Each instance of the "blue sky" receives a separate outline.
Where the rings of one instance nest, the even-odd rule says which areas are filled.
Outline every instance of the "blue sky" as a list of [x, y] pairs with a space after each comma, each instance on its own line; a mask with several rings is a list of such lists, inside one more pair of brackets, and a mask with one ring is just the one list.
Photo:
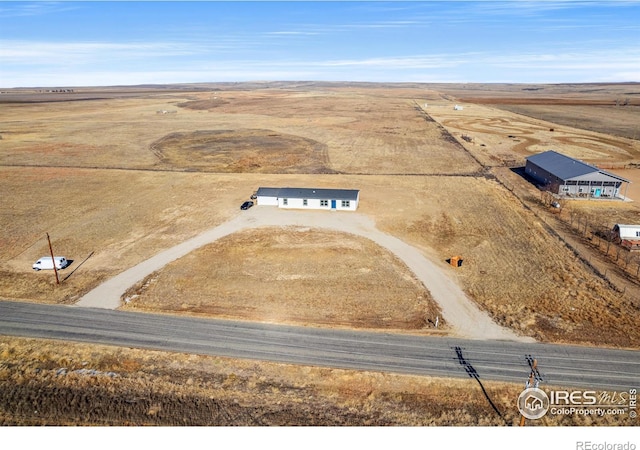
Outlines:
[[640, 1], [533, 1], [505, 1], [313, 2], [244, 2], [97, 1], [89, 2], [0, 2], [0, 87], [39, 86], [85, 86], [232, 81], [282, 80], [366, 81], [379, 82], [495, 82], [540, 83], [640, 81]]

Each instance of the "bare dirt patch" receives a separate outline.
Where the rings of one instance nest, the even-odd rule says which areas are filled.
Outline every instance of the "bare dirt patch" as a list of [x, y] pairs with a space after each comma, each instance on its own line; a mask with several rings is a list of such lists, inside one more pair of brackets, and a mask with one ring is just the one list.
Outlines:
[[197, 170], [224, 173], [332, 173], [325, 145], [315, 141], [297, 136], [280, 133], [271, 130], [238, 129], [234, 130], [203, 130], [186, 133], [172, 133], [153, 143], [151, 147], [163, 165], [173, 168]]
[[176, 104], [178, 106], [184, 108], [196, 110], [211, 110], [219, 107], [229, 103], [229, 102], [218, 97], [210, 95], [208, 99], [207, 98], [196, 100], [192, 100]]
[[135, 296], [126, 308], [153, 311], [166, 311], [210, 315], [219, 317], [270, 322], [381, 329], [421, 330], [426, 327], [431, 328], [439, 312], [429, 293], [404, 264], [391, 254], [367, 239], [344, 233], [299, 227], [261, 228], [236, 233], [193, 252], [149, 277], [126, 295], [130, 298]]

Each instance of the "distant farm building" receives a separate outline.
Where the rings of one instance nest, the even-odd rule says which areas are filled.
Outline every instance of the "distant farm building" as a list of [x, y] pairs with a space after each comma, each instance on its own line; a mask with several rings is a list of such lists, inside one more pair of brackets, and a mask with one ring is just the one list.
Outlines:
[[613, 228], [613, 232], [615, 241], [625, 247], [631, 250], [640, 250], [640, 225], [630, 225], [616, 224]]
[[263, 205], [278, 206], [279, 208], [302, 209], [341, 210], [354, 211], [357, 209], [359, 200], [359, 190], [331, 189], [293, 188], [278, 188], [260, 187], [256, 193], [257, 205]]
[[564, 155], [554, 151], [550, 150], [527, 158], [525, 169], [526, 174], [535, 180], [545, 189], [556, 194], [569, 197], [602, 198], [624, 198], [621, 192], [621, 186], [625, 183], [625, 193], [630, 181], [573, 158]]
[[459, 110], [463, 110], [463, 106], [459, 105], [455, 105], [454, 108], [454, 110], [458, 111]]

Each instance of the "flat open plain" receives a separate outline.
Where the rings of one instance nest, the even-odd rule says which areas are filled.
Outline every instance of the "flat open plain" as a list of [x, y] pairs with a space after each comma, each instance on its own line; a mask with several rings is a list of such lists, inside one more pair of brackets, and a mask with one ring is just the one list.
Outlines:
[[[0, 298], [71, 305], [98, 284], [162, 251], [242, 214], [238, 206], [260, 186], [289, 186], [361, 189], [360, 213], [372, 219], [377, 228], [413, 246], [447, 273], [491, 319], [521, 335], [542, 341], [640, 348], [638, 280], [631, 274], [611, 280], [609, 274], [621, 271], [614, 262], [600, 274], [588, 244], [565, 239], [552, 214], [539, 204], [540, 192], [514, 171], [530, 153], [553, 149], [607, 168], [633, 181], [627, 195], [636, 202], [572, 202], [571, 209], [605, 226], [640, 222], [640, 143], [634, 135], [640, 108], [638, 85], [536, 86], [363, 85], [266, 83], [253, 85], [203, 85], [172, 88], [81, 90], [66, 94], [11, 93], [0, 96], [0, 195]], [[160, 270], [136, 301], [140, 309], [269, 321], [288, 310], [290, 322], [438, 334], [431, 319], [437, 310], [428, 291], [403, 267], [370, 242], [313, 229], [303, 233], [267, 229], [229, 236]], [[61, 275], [60, 287], [50, 272], [33, 273], [31, 264], [49, 251], [44, 233], [50, 233], [55, 252], [74, 261]], [[253, 285], [267, 290], [273, 314], [245, 303], [234, 317], [232, 300]], [[324, 308], [317, 308], [316, 293], [299, 275], [323, 284]], [[463, 257], [462, 267], [449, 267], [445, 261], [456, 254]], [[340, 303], [343, 296], [354, 298], [354, 302]]]

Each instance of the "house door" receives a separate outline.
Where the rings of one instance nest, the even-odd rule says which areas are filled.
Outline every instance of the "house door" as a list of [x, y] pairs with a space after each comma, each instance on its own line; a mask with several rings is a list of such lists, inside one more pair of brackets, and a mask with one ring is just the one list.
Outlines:
[[594, 196], [596, 197], [600, 197], [601, 195], [601, 190], [602, 189], [598, 188], [596, 190], [595, 188], [595, 192]]
[[336, 200], [331, 200], [331, 209], [336, 209]]

